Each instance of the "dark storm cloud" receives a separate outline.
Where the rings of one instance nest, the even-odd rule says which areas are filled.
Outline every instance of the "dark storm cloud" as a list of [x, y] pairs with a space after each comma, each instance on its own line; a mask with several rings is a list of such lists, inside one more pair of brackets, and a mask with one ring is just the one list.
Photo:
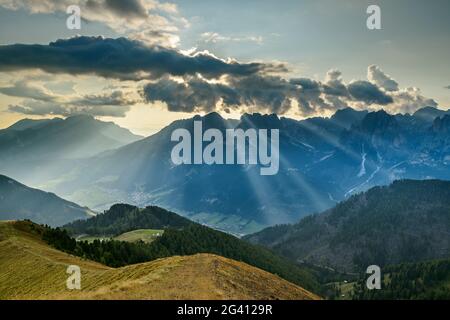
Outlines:
[[211, 111], [215, 109], [217, 103], [222, 99], [227, 106], [236, 106], [240, 104], [241, 98], [235, 90], [228, 86], [221, 84], [217, 84], [209, 83], [199, 78], [195, 78], [186, 83], [181, 83], [168, 79], [163, 79], [153, 84], [147, 85], [142, 92], [147, 102], [162, 101], [167, 104], [168, 110], [173, 111], [194, 112], [199, 108], [205, 111]]
[[349, 95], [348, 87], [341, 81], [339, 80], [333, 80], [327, 82], [323, 84], [323, 92], [327, 95], [344, 97], [348, 97]]
[[[335, 70], [328, 74], [326, 81], [322, 82], [307, 78], [298, 78], [287, 80], [281, 77], [256, 74], [244, 77], [227, 76], [224, 83], [209, 82], [198, 77], [186, 77], [182, 83], [167, 78], [147, 84], [142, 91], [142, 95], [147, 102], [161, 101], [166, 103], [169, 110], [187, 112], [212, 111], [216, 109], [219, 101], [225, 110], [246, 106], [253, 106], [261, 111], [282, 114], [292, 108], [293, 102], [297, 102], [299, 112], [304, 115], [311, 115], [317, 112], [327, 110], [335, 110], [347, 107], [352, 103], [362, 103], [366, 105], [387, 105], [394, 102], [394, 98], [377, 86], [367, 81], [355, 81], [347, 85], [340, 79], [340, 72]], [[410, 97], [410, 93], [403, 93], [406, 97]]]
[[[139, 0], [129, 0], [125, 1], [121, 0], [105, 0], [104, 5], [105, 7], [110, 9], [110, 10], [118, 15], [132, 16], [141, 17], [146, 17], [148, 13], [142, 4]], [[87, 1], [87, 5], [89, 8], [89, 2], [92, 2], [92, 0]]]
[[111, 39], [99, 37], [87, 37], [83, 36], [64, 40], [58, 40], [47, 45], [33, 45], [17, 44], [0, 46], [0, 71], [10, 71], [23, 69], [38, 68], [50, 73], [87, 74], [94, 74], [104, 77], [125, 80], [136, 80], [148, 78], [158, 78], [164, 75], [181, 76], [192, 75], [199, 73], [208, 78], [216, 78], [223, 75], [248, 76], [274, 67], [273, 65], [258, 63], [241, 64], [236, 62], [226, 62], [206, 53], [200, 53], [193, 56], [183, 55], [175, 50], [157, 46], [146, 46], [142, 42], [130, 40], [126, 38]]
[[356, 100], [364, 102], [368, 104], [375, 104], [386, 105], [393, 102], [392, 97], [388, 95], [381, 90], [375, 85], [367, 81], [356, 81], [349, 84], [347, 88], [352, 97]]
[[295, 85], [299, 85], [305, 90], [320, 90], [320, 83], [317, 81], [307, 78], [296, 78], [290, 80], [290, 83]]
[[[298, 100], [301, 105], [301, 98], [306, 98], [305, 103], [315, 103], [321, 93], [319, 83], [315, 84], [305, 79], [300, 79], [289, 81], [277, 76], [257, 75], [252, 75], [247, 77], [227, 77], [227, 83], [210, 83], [197, 77], [192, 77], [181, 83], [168, 79], [163, 79], [157, 82], [146, 85], [142, 93], [147, 102], [161, 101], [166, 103], [169, 110], [186, 112], [211, 111], [216, 109], [216, 105], [220, 100], [226, 109], [233, 109], [244, 105], [249, 106], [256, 106], [258, 109], [282, 114], [290, 109], [292, 100]], [[303, 110], [309, 109], [314, 110], [312, 106], [300, 105]], [[302, 83], [309, 89], [303, 89], [298, 83]]]
[[255, 105], [275, 113], [283, 113], [289, 110], [292, 99], [295, 95], [299, 88], [283, 78], [272, 76], [251, 75], [253, 76], [240, 79], [233, 79], [231, 85], [236, 88], [240, 95], [242, 104], [247, 105]]

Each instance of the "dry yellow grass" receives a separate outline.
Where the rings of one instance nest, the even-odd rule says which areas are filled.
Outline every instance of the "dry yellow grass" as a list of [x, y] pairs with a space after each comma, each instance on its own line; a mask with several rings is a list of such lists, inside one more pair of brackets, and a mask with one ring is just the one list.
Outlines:
[[[119, 268], [110, 268], [94, 262], [81, 259], [53, 249], [27, 230], [26, 222], [0, 222], [0, 299], [319, 299], [315, 295], [274, 275], [246, 264], [211, 254], [199, 254], [191, 256], [177, 256]], [[82, 269], [81, 290], [67, 290], [66, 285], [66, 270], [68, 265], [77, 265]]]

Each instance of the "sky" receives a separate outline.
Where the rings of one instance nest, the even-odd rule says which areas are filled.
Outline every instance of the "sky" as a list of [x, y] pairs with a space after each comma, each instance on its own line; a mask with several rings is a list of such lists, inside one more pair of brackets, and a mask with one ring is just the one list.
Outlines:
[[[450, 2], [446, 0], [423, 1], [415, 0], [380, 1], [352, 0], [286, 0], [282, 1], [248, 0], [244, 1], [184, 0], [165, 2], [154, 0], [14, 0], [0, 0], [0, 128], [4, 128], [23, 118], [65, 117], [80, 113], [88, 113], [100, 119], [114, 122], [138, 134], [150, 135], [176, 119], [217, 111], [225, 117], [237, 118], [244, 112], [274, 113], [299, 119], [312, 116], [328, 116], [343, 107], [373, 110], [384, 109], [392, 113], [411, 113], [424, 106], [450, 109], [450, 18]], [[67, 7], [74, 4], [81, 8], [81, 30], [71, 30], [66, 27]], [[368, 5], [378, 5], [381, 11], [381, 30], [369, 30], [366, 25]]]

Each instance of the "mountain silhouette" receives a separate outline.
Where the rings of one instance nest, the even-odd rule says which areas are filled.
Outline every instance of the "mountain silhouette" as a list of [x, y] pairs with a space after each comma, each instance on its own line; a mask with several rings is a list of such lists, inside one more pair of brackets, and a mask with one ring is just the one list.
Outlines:
[[0, 131], [0, 173], [8, 175], [32, 185], [37, 185], [49, 179], [51, 175], [60, 175], [65, 173], [68, 169], [72, 168], [77, 159], [90, 157], [107, 150], [114, 149], [143, 138], [133, 134], [126, 129], [120, 127], [111, 122], [100, 121], [88, 115], [77, 115], [63, 119], [56, 118], [51, 120], [33, 120], [25, 119], [20, 121], [8, 128]]

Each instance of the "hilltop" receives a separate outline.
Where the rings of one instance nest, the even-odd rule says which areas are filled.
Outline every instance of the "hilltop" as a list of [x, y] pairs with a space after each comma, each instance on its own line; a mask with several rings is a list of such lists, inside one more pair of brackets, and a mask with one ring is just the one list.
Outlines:
[[[316, 292], [320, 290], [317, 280], [310, 270], [302, 266], [298, 266], [287, 259], [281, 257], [262, 247], [248, 243], [234, 236], [188, 220], [176, 214], [155, 206], [142, 208], [124, 204], [116, 204], [102, 214], [84, 221], [75, 222], [64, 226], [64, 231], [58, 230], [48, 230], [46, 237], [47, 241], [55, 247], [68, 252], [115, 267], [179, 255], [191, 255], [199, 253], [211, 253], [247, 263], [253, 266], [278, 275], [289, 281]], [[140, 229], [164, 229], [163, 234], [149, 244], [137, 243], [129, 243], [118, 241], [94, 241], [90, 244], [76, 241], [68, 236], [67, 231], [74, 237], [80, 235], [103, 238], [115, 237], [126, 232]]]
[[178, 229], [193, 224], [193, 222], [172, 212], [166, 210], [162, 208], [154, 206], [149, 206], [143, 209], [127, 204], [115, 204], [108, 210], [103, 213], [91, 218], [87, 220], [81, 220], [75, 221], [64, 226], [64, 228], [73, 234], [106, 235], [117, 235], [138, 229], [161, 229], [169, 227]]
[[[190, 256], [176, 256], [119, 268], [111, 268], [104, 265], [70, 255], [52, 248], [40, 239], [39, 232], [41, 227], [30, 222], [11, 222], [0, 222], [0, 299], [318, 299], [319, 297], [302, 288], [282, 279], [277, 276], [240, 262], [210, 254], [198, 254]], [[68, 291], [65, 286], [67, 277], [66, 270], [68, 265], [79, 265], [82, 271], [81, 291]]]

